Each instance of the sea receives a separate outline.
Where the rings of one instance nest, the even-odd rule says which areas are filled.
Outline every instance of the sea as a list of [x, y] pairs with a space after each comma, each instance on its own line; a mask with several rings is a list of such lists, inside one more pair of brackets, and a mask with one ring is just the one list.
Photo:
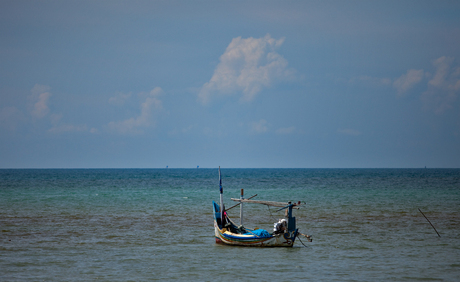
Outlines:
[[293, 211], [300, 233], [311, 235], [312, 243], [300, 235], [292, 248], [267, 248], [235, 247], [216, 244], [214, 235], [212, 201], [219, 202], [219, 181], [218, 168], [165, 169], [0, 169], [0, 281], [153, 281], [157, 280], [202, 281], [460, 281], [460, 169], [243, 169], [221, 168], [224, 203], [231, 218], [238, 224], [241, 220], [246, 227], [273, 230], [273, 224], [284, 217], [284, 210], [263, 205], [244, 203], [242, 219], [239, 207], [228, 209], [236, 203], [230, 198], [239, 198], [243, 188], [245, 199], [255, 195], [254, 200], [303, 202], [301, 208]]

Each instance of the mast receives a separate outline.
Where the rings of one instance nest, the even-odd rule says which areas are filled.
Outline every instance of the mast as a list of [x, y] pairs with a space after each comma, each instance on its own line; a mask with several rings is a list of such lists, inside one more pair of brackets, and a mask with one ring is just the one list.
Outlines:
[[293, 203], [292, 205], [290, 201], [289, 203], [288, 210], [288, 231], [291, 232], [296, 230], [296, 218], [292, 216]]
[[224, 211], [223, 196], [223, 192], [222, 183], [220, 167], [219, 165], [219, 179], [220, 197], [220, 209], [221, 221], [222, 229], [224, 226]]
[[[243, 225], [243, 202], [241, 202], [240, 207], [240, 225]], [[244, 189], [241, 189], [241, 192], [240, 199], [243, 200], [244, 194]]]

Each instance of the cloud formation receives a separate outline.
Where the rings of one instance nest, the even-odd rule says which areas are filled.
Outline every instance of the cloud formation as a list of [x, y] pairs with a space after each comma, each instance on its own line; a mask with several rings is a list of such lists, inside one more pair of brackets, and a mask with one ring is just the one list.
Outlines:
[[156, 87], [148, 94], [144, 102], [141, 103], [140, 107], [141, 111], [139, 116], [130, 118], [123, 121], [115, 122], [110, 122], [108, 125], [109, 129], [115, 132], [122, 134], [134, 134], [143, 132], [140, 128], [146, 128], [155, 125], [155, 122], [152, 117], [154, 110], [158, 110], [162, 108], [162, 102], [157, 98], [164, 92], [160, 87]]
[[419, 94], [425, 110], [431, 111], [437, 114], [441, 114], [453, 108], [456, 100], [460, 91], [460, 68], [455, 63], [455, 58], [443, 56], [433, 61], [432, 64], [435, 69], [433, 74], [422, 69], [409, 69], [406, 73], [395, 79], [393, 81], [387, 78], [378, 78], [366, 76], [361, 76], [353, 78], [348, 82], [352, 83], [365, 84], [377, 87], [383, 86], [384, 87], [391, 85], [395, 88], [399, 97], [405, 96], [418, 84], [426, 85], [426, 89], [423, 93]]
[[220, 62], [216, 68], [210, 81], [204, 84], [198, 95], [201, 102], [205, 104], [209, 102], [213, 95], [219, 95], [226, 94], [230, 95], [238, 93], [242, 93], [241, 101], [251, 102], [257, 94], [264, 88], [269, 87], [274, 83], [293, 76], [293, 71], [287, 68], [288, 62], [279, 54], [275, 50], [283, 44], [284, 38], [275, 41], [268, 33], [264, 38], [251, 38], [244, 39], [240, 37], [234, 38], [226, 49], [224, 53], [220, 58]]
[[121, 106], [125, 104], [126, 100], [128, 100], [132, 95], [132, 93], [131, 92], [126, 94], [124, 93], [119, 92], [114, 96], [109, 99], [109, 104]]
[[63, 114], [50, 114], [50, 119], [51, 123], [53, 126], [49, 129], [46, 131], [49, 133], [58, 134], [62, 133], [79, 132], [87, 132], [88, 130], [86, 124], [82, 125], [76, 125], [63, 123], [61, 120], [63, 116]]
[[414, 86], [423, 80], [424, 72], [421, 68], [420, 70], [411, 69], [405, 74], [400, 77], [394, 81], [393, 85], [397, 90], [399, 95], [401, 96]]
[[437, 69], [434, 75], [428, 83], [428, 89], [421, 96], [421, 98], [424, 103], [426, 109], [434, 111], [437, 115], [443, 113], [447, 110], [451, 109], [453, 104], [457, 98], [460, 87], [460, 67], [453, 67], [454, 58], [443, 56], [433, 61], [433, 66]]
[[51, 97], [51, 93], [49, 92], [50, 88], [49, 86], [42, 85], [36, 84], [31, 90], [31, 95], [29, 96], [29, 100], [30, 100], [32, 104], [32, 108], [30, 112], [30, 113], [34, 118], [38, 118], [40, 119], [46, 116], [49, 112], [48, 102], [50, 97]]
[[435, 69], [434, 75], [427, 72], [422, 69], [418, 70], [412, 69], [408, 70], [406, 74], [403, 75], [394, 81], [393, 86], [397, 89], [399, 97], [405, 95], [412, 87], [421, 82], [424, 78], [428, 78], [426, 91], [419, 96], [423, 103], [425, 109], [433, 112], [437, 114], [441, 114], [452, 108], [460, 90], [460, 68], [454, 65], [455, 58], [443, 56], [433, 61], [433, 65]]
[[250, 126], [250, 129], [251, 133], [260, 134], [264, 133], [268, 131], [268, 125], [266, 120], [265, 119], [261, 119], [261, 120], [255, 122], [251, 122], [249, 126]]

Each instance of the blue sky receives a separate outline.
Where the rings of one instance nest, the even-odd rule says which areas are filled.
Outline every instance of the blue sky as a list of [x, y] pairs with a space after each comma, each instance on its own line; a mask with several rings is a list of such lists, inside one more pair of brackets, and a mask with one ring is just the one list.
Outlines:
[[188, 168], [199, 167], [360, 168], [460, 167], [460, 2], [456, 1], [0, 1], [0, 168]]

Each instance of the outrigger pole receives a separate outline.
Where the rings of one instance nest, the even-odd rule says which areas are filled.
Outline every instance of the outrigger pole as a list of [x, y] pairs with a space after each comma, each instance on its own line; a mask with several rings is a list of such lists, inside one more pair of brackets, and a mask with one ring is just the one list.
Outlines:
[[[242, 203], [240, 202], [234, 205], [229, 208], [226, 209], [226, 211], [227, 211], [235, 207], [240, 205]], [[243, 200], [249, 200], [257, 196], [259, 194], [256, 194], [246, 199]]]

